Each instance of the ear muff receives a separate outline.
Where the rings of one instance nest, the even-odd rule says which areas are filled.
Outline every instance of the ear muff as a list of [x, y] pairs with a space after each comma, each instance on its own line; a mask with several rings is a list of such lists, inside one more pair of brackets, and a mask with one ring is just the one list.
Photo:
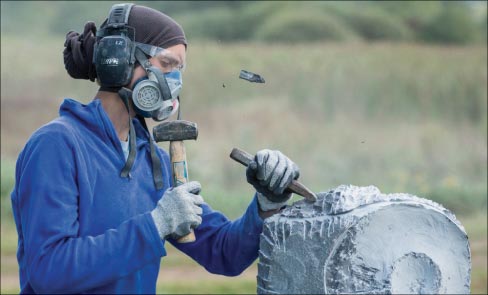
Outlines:
[[135, 32], [134, 28], [128, 26], [128, 18], [133, 4], [115, 4], [111, 10], [107, 22], [97, 33], [97, 42], [94, 47], [93, 62], [95, 66], [97, 74], [97, 78], [101, 86], [106, 87], [122, 87], [128, 84], [132, 78], [135, 61], [134, 51], [135, 53]]
[[104, 37], [95, 45], [94, 61], [98, 80], [101, 85], [107, 87], [121, 87], [128, 84], [132, 78], [134, 66], [134, 60], [133, 56], [134, 48], [133, 42], [127, 37], [123, 35], [113, 35]]

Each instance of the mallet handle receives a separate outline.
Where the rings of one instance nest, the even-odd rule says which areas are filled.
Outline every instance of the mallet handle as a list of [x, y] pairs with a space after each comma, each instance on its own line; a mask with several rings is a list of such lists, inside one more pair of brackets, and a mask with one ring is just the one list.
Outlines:
[[[307, 201], [311, 202], [315, 202], [317, 199], [316, 195], [309, 189], [299, 182], [294, 179], [287, 188], [292, 192], [299, 195], [304, 197]], [[254, 160], [254, 157], [250, 154], [238, 148], [234, 148], [231, 153], [230, 156], [232, 159], [240, 163], [245, 166], [249, 166], [250, 162]]]
[[[173, 182], [175, 187], [183, 184], [189, 181], [185, 147], [182, 141], [170, 141], [170, 157], [172, 168], [172, 172]], [[187, 235], [182, 237], [177, 240], [178, 243], [187, 243], [192, 242], [196, 240], [193, 230]]]

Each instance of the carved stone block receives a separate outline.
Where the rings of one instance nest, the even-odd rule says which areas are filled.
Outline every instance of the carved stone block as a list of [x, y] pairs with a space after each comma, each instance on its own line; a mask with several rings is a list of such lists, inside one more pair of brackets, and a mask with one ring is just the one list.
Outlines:
[[375, 187], [340, 186], [333, 190], [318, 194], [318, 201], [312, 204], [301, 200], [286, 208], [280, 213], [266, 220], [261, 237], [257, 281], [259, 294], [337, 294], [341, 293], [370, 294], [378, 293], [389, 294], [435, 294], [442, 293], [457, 294], [470, 292], [470, 250], [467, 236], [463, 227], [451, 212], [434, 202], [406, 194], [383, 194]]

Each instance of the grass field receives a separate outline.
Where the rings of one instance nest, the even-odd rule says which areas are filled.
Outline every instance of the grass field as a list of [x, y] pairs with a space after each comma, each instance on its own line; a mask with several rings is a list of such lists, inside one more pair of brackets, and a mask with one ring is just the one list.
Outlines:
[[[437, 201], [453, 211], [467, 229], [472, 251], [472, 293], [487, 293], [487, 236], [486, 219], [487, 197], [487, 92], [486, 46], [442, 47], [406, 44], [364, 43], [297, 45], [290, 46], [243, 44], [199, 43], [188, 47], [188, 68], [184, 74], [184, 89], [182, 93], [182, 109], [184, 118], [197, 122], [199, 127], [199, 140], [187, 144], [191, 178], [202, 183], [202, 195], [210, 205], [234, 219], [241, 214], [251, 199], [253, 191], [246, 182], [243, 168], [229, 159], [228, 155], [233, 147], [240, 147], [252, 153], [263, 148], [280, 149], [299, 165], [303, 182], [315, 191], [324, 191], [342, 184], [375, 185], [383, 192], [406, 192]], [[1, 293], [18, 292], [17, 267], [15, 256], [16, 234], [12, 222], [8, 195], [13, 183], [13, 169], [16, 157], [31, 133], [37, 128], [57, 116], [58, 106], [65, 96], [89, 103], [98, 87], [93, 83], [70, 79], [65, 73], [61, 56], [63, 40], [48, 38], [38, 41], [2, 36], [1, 141], [2, 158], [1, 209]], [[158, 293], [255, 293], [255, 264], [237, 279], [211, 275], [174, 249], [169, 249], [169, 256], [163, 260], [158, 285]], [[242, 68], [262, 75], [266, 80], [266, 84], [252, 84], [237, 78]], [[12, 56], [30, 56], [23, 60]], [[35, 44], [35, 55], [30, 54]]]

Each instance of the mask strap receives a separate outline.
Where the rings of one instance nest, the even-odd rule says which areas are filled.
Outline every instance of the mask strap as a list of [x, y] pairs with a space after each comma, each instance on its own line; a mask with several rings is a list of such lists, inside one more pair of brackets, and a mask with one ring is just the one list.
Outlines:
[[[127, 159], [125, 165], [121, 171], [121, 172], [120, 176], [125, 178], [129, 177], [131, 169], [133, 165], [135, 159], [136, 153], [136, 144], [135, 139], [136, 141], [135, 130], [132, 121], [129, 114], [129, 154]], [[128, 113], [130, 113], [129, 112], [128, 97], [131, 95], [129, 91], [124, 88], [121, 88], [118, 93], [119, 95], [122, 99], [127, 109]]]
[[151, 67], [148, 71], [152, 72], [155, 76], [158, 81], [158, 85], [161, 91], [163, 100], [167, 100], [171, 99], [172, 95], [171, 94], [171, 90], [170, 90], [165, 77], [164, 78], [164, 74], [158, 69], [154, 67]]
[[104, 91], [114, 93], [118, 93], [118, 91], [122, 88], [120, 87], [114, 87], [100, 86], [99, 91]]
[[145, 130], [148, 131], [148, 128], [143, 116], [139, 114], [136, 114], [136, 117], [139, 121]]

